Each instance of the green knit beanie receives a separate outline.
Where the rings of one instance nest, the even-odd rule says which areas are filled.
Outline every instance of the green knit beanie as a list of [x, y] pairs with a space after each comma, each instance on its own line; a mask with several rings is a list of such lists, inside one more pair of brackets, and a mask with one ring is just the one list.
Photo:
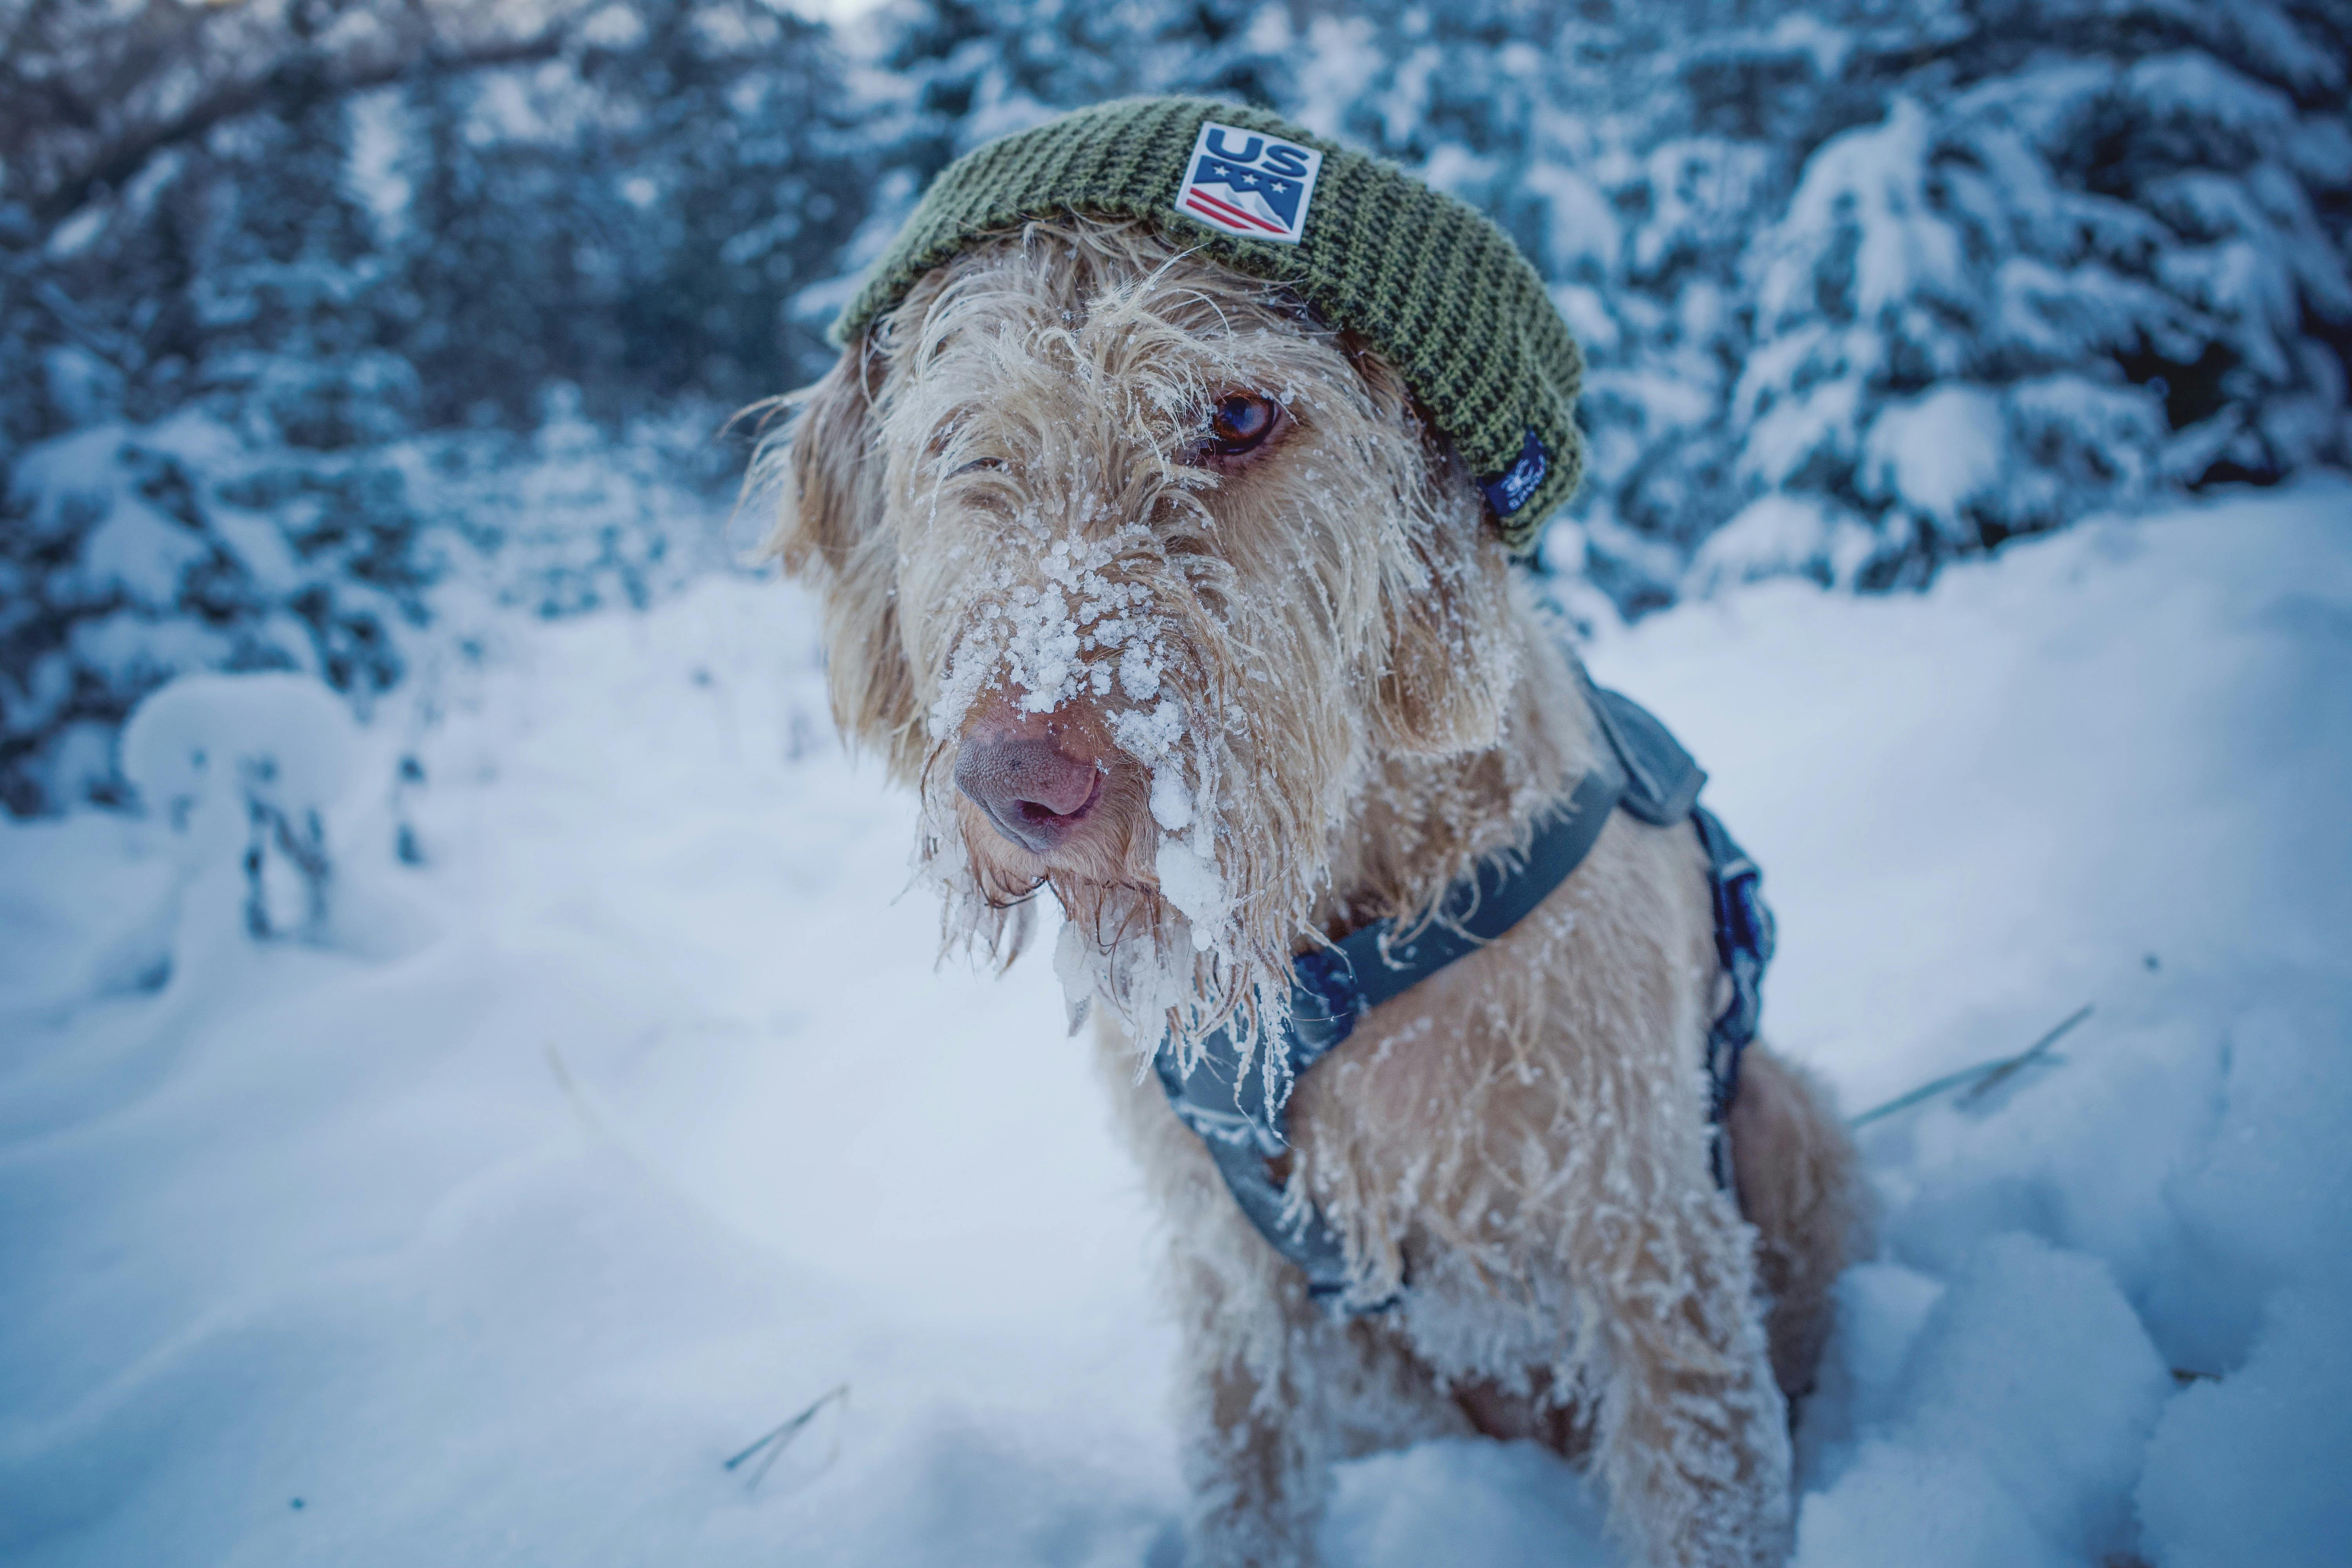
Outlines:
[[1391, 362], [1479, 481], [1509, 549], [1532, 552], [1543, 520], [1576, 489], [1583, 446], [1572, 415], [1581, 379], [1581, 355], [1536, 271], [1504, 233], [1473, 207], [1384, 163], [1318, 139], [1265, 110], [1205, 99], [1154, 98], [1110, 101], [982, 145], [940, 173], [834, 328], [835, 342], [846, 345], [902, 299], [917, 279], [982, 237], [1017, 228], [1024, 221], [1074, 213], [1140, 219], [1232, 268], [1288, 288], [1330, 325], [1354, 331]]

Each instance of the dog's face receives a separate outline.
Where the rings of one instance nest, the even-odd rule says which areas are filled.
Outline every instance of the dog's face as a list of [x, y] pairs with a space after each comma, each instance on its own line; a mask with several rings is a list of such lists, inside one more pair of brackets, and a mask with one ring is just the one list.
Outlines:
[[1192, 1034], [1241, 1009], [1280, 1008], [1291, 955], [1328, 877], [1328, 845], [1391, 756], [1444, 754], [1494, 743], [1510, 668], [1504, 560], [1470, 481], [1423, 426], [1397, 374], [1270, 288], [1181, 251], [1140, 225], [1035, 225], [936, 269], [815, 388], [771, 454], [785, 504], [774, 547], [824, 594], [835, 717], [924, 795], [919, 860], [948, 894], [950, 932], [1007, 947], [1009, 909], [1050, 886], [1097, 985], [1150, 1038], [1162, 1016]]

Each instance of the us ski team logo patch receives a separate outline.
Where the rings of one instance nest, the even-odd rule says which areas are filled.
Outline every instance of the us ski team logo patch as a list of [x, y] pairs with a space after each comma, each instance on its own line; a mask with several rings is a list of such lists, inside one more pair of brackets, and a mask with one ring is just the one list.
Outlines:
[[1318, 151], [1213, 121], [1202, 124], [1174, 204], [1180, 212], [1221, 231], [1279, 244], [1299, 244], [1323, 156]]

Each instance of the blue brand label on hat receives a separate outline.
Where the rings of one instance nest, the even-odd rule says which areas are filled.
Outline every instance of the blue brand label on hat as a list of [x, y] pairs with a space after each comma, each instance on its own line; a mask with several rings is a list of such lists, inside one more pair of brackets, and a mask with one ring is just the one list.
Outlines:
[[1509, 468], [1497, 478], [1483, 482], [1482, 488], [1496, 515], [1505, 518], [1517, 511], [1542, 483], [1548, 472], [1548, 455], [1534, 429], [1528, 429], [1525, 435], [1521, 453]]
[[1202, 125], [1174, 202], [1179, 212], [1222, 232], [1287, 246], [1300, 243], [1323, 156], [1318, 151], [1260, 133], [1209, 121]]

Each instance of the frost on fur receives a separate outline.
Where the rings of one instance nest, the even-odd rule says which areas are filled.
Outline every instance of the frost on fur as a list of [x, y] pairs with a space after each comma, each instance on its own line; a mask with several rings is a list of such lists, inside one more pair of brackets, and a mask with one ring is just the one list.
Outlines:
[[[1255, 1038], [1286, 1015], [1290, 954], [1330, 921], [1328, 837], [1357, 813], [1376, 752], [1403, 742], [1444, 753], [1490, 736], [1496, 714], [1490, 673], [1510, 668], [1511, 650], [1482, 642], [1503, 591], [1500, 571], [1476, 552], [1476, 516], [1448, 515], [1417, 420], [1395, 375], [1265, 287], [1202, 267], [1130, 226], [1035, 224], [934, 272], [807, 401], [794, 437], [772, 442], [762, 463], [793, 501], [773, 544], [791, 567], [822, 572], [836, 630], [890, 664], [887, 677], [839, 657], [833, 670], [838, 716], [923, 791], [918, 874], [943, 895], [946, 942], [1010, 957], [1023, 900], [1049, 889], [1081, 935], [1092, 986], [1148, 1047], [1169, 1031], [1187, 1046], [1222, 1025]], [[1018, 853], [959, 798], [950, 759], [983, 712], [1019, 718], [1083, 716], [1118, 775], [1117, 827], [1056, 860]], [[1279, 470], [1231, 476], [1190, 461], [1215, 400], [1236, 388], [1264, 389], [1296, 422]], [[1360, 504], [1367, 476], [1385, 503], [1369, 517]]]
[[[787, 501], [773, 548], [822, 591], [836, 717], [921, 795], [917, 875], [941, 894], [946, 943], [1011, 956], [1041, 889], [1066, 913], [1055, 960], [1075, 1029], [1091, 1009], [1130, 1142], [1171, 1222], [1173, 1281], [1186, 1326], [1194, 1543], [1207, 1562], [1306, 1562], [1334, 1457], [1435, 1432], [1484, 1431], [1590, 1448], [1625, 1535], [1657, 1563], [1769, 1564], [1785, 1554], [1789, 1527], [1787, 1414], [1758, 1297], [1757, 1235], [1710, 1177], [1700, 1050], [1716, 979], [1711, 902], [1691, 830], [1612, 826], [1544, 910], [1363, 1019], [1347, 1047], [1299, 1082], [1264, 1074], [1269, 1107], [1290, 1102], [1286, 1203], [1329, 1220], [1369, 1297], [1411, 1291], [1380, 1319], [1332, 1320], [1239, 1211], [1201, 1147], [1137, 1068], [1171, 1037], [1181, 1062], [1222, 1026], [1252, 1055], [1286, 1020], [1293, 954], [1381, 918], [1416, 925], [1475, 864], [1518, 853], [1591, 761], [1591, 719], [1568, 658], [1507, 572], [1470, 478], [1423, 426], [1397, 373], [1266, 286], [1221, 271], [1134, 226], [1076, 220], [1003, 234], [934, 270], [810, 394], [766, 463]], [[1740, 1155], [1742, 1187], [1778, 1192], [1767, 1167], [1818, 1132], [1821, 1187], [1848, 1190], [1852, 1154], [1821, 1099], [1795, 1085], [1774, 1128]], [[1772, 1210], [1805, 1300], [1786, 1337], [1815, 1345], [1822, 1293], [1846, 1242], [1796, 1188]], [[1207, 460], [1212, 412], [1238, 395], [1280, 405], [1265, 458]]]

